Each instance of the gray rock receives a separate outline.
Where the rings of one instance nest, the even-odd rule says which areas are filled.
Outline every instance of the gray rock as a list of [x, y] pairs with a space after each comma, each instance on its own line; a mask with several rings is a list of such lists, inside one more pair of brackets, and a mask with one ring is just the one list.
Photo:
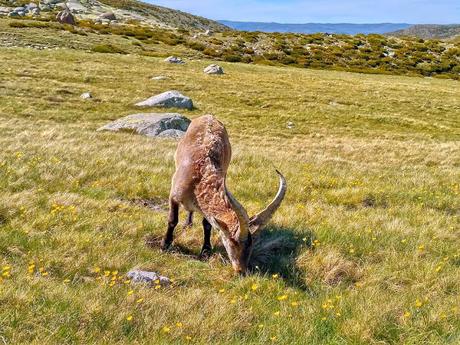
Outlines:
[[213, 34], [213, 32], [212, 31], [208, 29], [209, 30], [206, 30], [204, 34], [207, 36], [212, 36]]
[[40, 10], [37, 6], [37, 8], [33, 8], [31, 11], [31, 14], [35, 16], [40, 14]]
[[174, 90], [168, 91], [158, 95], [149, 98], [143, 101], [135, 104], [139, 107], [163, 107], [170, 108], [172, 107], [177, 108], [181, 108], [190, 110], [193, 109], [193, 103], [191, 99]]
[[204, 69], [204, 73], [209, 74], [213, 74], [220, 75], [224, 74], [224, 72], [223, 68], [216, 64], [212, 64], [210, 65]]
[[177, 64], [182, 64], [186, 63], [180, 58], [175, 56], [171, 56], [167, 58], [163, 61], [166, 62]]
[[[129, 131], [150, 137], [155, 137], [159, 136], [164, 137], [172, 137], [177, 138], [184, 134], [182, 133], [172, 132], [168, 130], [185, 132], [187, 129], [191, 121], [187, 118], [179, 114], [175, 113], [141, 113], [127, 116], [112, 122], [98, 129], [98, 131]], [[161, 133], [166, 131], [168, 132], [161, 136]]]
[[56, 17], [56, 20], [61, 23], [66, 24], [74, 25], [76, 24], [75, 19], [71, 12], [68, 10], [66, 9], [59, 12]]
[[19, 13], [19, 12], [23, 12], [25, 11], [25, 7], [17, 7], [13, 9], [12, 12]]
[[116, 20], [117, 19], [114, 13], [112, 12], [105, 12], [107, 13], [103, 13], [100, 15], [99, 16], [100, 19], [106, 19], [112, 21]]
[[152, 77], [151, 80], [156, 80], [158, 81], [170, 79], [166, 76], [155, 76], [157, 77]]
[[174, 129], [168, 129], [158, 134], [158, 137], [165, 138], [179, 139], [183, 137], [185, 135], [185, 131]]
[[79, 13], [88, 11], [86, 10], [88, 9], [84, 6], [78, 1], [74, 0], [69, 0], [71, 1], [66, 2], [66, 5], [69, 10], [74, 13]]
[[92, 94], [90, 92], [86, 92], [82, 94], [81, 93], [80, 98], [85, 100], [92, 99]]
[[142, 283], [146, 284], [153, 285], [159, 284], [163, 286], [167, 286], [170, 285], [170, 279], [166, 277], [162, 276], [155, 272], [144, 271], [140, 270], [132, 270], [127, 273], [127, 278], [131, 280], [131, 283], [138, 283], [136, 284]]
[[38, 5], [34, 3], [28, 3], [30, 4], [26, 5], [26, 9], [27, 7], [30, 11], [31, 10], [35, 8], [38, 8]]
[[16, 13], [20, 16], [25, 16], [26, 12], [22, 11], [20, 11]]
[[9, 12], [8, 15], [8, 17], [19, 17], [20, 15], [16, 12]]
[[52, 10], [51, 6], [49, 4], [41, 3], [39, 5], [39, 9], [44, 12], [47, 12]]

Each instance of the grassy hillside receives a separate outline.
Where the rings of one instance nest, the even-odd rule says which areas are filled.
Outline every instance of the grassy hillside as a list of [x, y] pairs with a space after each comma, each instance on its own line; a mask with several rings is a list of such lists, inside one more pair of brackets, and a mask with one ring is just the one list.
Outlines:
[[[223, 63], [226, 73], [222, 78], [204, 75], [201, 70], [212, 61], [192, 61], [177, 67], [148, 56], [93, 53], [71, 49], [43, 50], [11, 48], [0, 50], [0, 59], [7, 62], [0, 71], [0, 224], [0, 339], [6, 344], [125, 344], [129, 342], [141, 344], [457, 344], [460, 340], [460, 237], [460, 183], [460, 84], [455, 81]], [[177, 230], [176, 253], [162, 253], [143, 244], [146, 237], [163, 235], [166, 223], [165, 204], [173, 171], [174, 141], [151, 139], [126, 133], [102, 133], [94, 131], [105, 122], [137, 111], [132, 105], [137, 101], [169, 89], [177, 89], [194, 99], [196, 110], [184, 114], [190, 118], [212, 112], [227, 125], [234, 153], [229, 173], [229, 188], [252, 215], [267, 203], [275, 193], [277, 181], [272, 165], [284, 172], [290, 185], [286, 199], [262, 237], [283, 244], [277, 251], [255, 256], [256, 273], [244, 278], [235, 277], [215, 233], [213, 239], [216, 250], [209, 262], [197, 261], [203, 234], [198, 222], [190, 231]], [[175, 279], [170, 288], [150, 289], [128, 285], [122, 276], [133, 267], [154, 270]], [[141, 198], [163, 207], [157, 212], [138, 205]], [[80, 93], [91, 90], [94, 101], [80, 100]], [[149, 77], [162, 74], [172, 78], [166, 81], [151, 81]], [[295, 128], [286, 128], [290, 120]]]
[[395, 31], [387, 34], [393, 36], [413, 36], [425, 39], [449, 39], [454, 38], [460, 35], [460, 24], [455, 25], [414, 25], [406, 29]]
[[456, 42], [447, 42], [409, 38], [390, 38], [378, 35], [336, 35], [314, 34], [310, 35], [294, 34], [274, 34], [247, 32], [228, 31], [209, 36], [199, 35], [196, 31], [159, 29], [138, 24], [126, 25], [101, 25], [88, 20], [82, 20], [74, 27], [57, 23], [51, 18], [44, 17], [39, 20], [20, 20], [0, 19], [0, 46], [37, 46], [45, 48], [66, 47], [101, 51], [100, 46], [111, 45], [102, 49], [107, 52], [156, 56], [165, 56], [176, 54], [194, 58], [205, 58], [231, 62], [241, 62], [277, 66], [291, 66], [303, 68], [329, 69], [378, 74], [388, 74], [420, 76], [429, 76], [456, 79], [460, 79], [460, 44]]

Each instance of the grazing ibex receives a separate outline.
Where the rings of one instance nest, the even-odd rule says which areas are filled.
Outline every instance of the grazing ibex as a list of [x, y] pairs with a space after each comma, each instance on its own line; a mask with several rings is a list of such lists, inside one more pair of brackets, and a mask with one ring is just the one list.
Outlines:
[[192, 212], [198, 212], [203, 215], [204, 242], [200, 256], [209, 256], [212, 250], [210, 238], [212, 226], [220, 230], [221, 238], [233, 267], [238, 273], [245, 273], [252, 250], [253, 239], [259, 230], [266, 225], [283, 200], [287, 186], [286, 181], [282, 174], [277, 171], [280, 179], [280, 186], [277, 194], [273, 201], [260, 213], [250, 218], [245, 210], [226, 188], [226, 176], [231, 158], [231, 148], [227, 132], [223, 124], [211, 115], [205, 115], [192, 121], [183, 139], [179, 142], [175, 157], [176, 170], [172, 180], [172, 184], [169, 201], [170, 206], [168, 228], [161, 245], [163, 250], [167, 249], [173, 241], [173, 233], [178, 221], [179, 205], [183, 206], [189, 213], [187, 222], [191, 224]]

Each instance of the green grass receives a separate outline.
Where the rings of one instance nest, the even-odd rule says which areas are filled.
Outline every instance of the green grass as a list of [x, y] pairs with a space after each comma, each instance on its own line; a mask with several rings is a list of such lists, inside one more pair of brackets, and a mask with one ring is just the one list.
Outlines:
[[[458, 344], [460, 340], [460, 245], [460, 125], [459, 82], [451, 80], [375, 75], [224, 63], [225, 76], [211, 77], [201, 71], [210, 61], [192, 61], [180, 66], [169, 65], [156, 58], [136, 55], [99, 54], [67, 49], [48, 51], [13, 48], [0, 50], [0, 59], [7, 62], [0, 71], [0, 264], [4, 276], [0, 284], [0, 341], [9, 344], [126, 344], [208, 344]], [[196, 260], [203, 236], [198, 220], [190, 231], [177, 230], [176, 253], [162, 253], [143, 244], [147, 235], [161, 236], [166, 228], [166, 211], [152, 211], [129, 201], [147, 197], [163, 205], [168, 195], [176, 142], [119, 133], [102, 133], [94, 131], [108, 121], [137, 111], [133, 103], [168, 89], [177, 89], [193, 99], [197, 109], [183, 114], [191, 118], [211, 112], [227, 125], [234, 151], [229, 173], [229, 188], [252, 215], [259, 210], [275, 195], [277, 182], [272, 165], [284, 172], [290, 188], [283, 204], [262, 236], [264, 242], [283, 243], [274, 256], [258, 255], [256, 273], [244, 278], [235, 277], [215, 234], [213, 240], [217, 251], [208, 263]], [[104, 273], [121, 278], [132, 267], [154, 270], [174, 279], [172, 287], [157, 289], [130, 286], [117, 278], [113, 287]], [[92, 91], [94, 101], [80, 100], [80, 93]], [[168, 81], [150, 81], [155, 74], [171, 76]], [[287, 121], [296, 126], [288, 130]]]

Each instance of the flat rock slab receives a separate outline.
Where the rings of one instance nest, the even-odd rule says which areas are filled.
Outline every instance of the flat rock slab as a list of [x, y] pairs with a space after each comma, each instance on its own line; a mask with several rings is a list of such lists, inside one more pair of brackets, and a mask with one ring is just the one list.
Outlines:
[[141, 113], [139, 114], [135, 114], [124, 117], [110, 123], [98, 129], [98, 131], [128, 131], [143, 135], [150, 137], [175, 138], [179, 138], [184, 135], [191, 121], [187, 118], [177, 113]]
[[141, 107], [159, 107], [172, 108], [170, 107], [186, 109], [190, 110], [193, 109], [193, 103], [190, 98], [183, 95], [177, 91], [173, 90], [169, 91], [151, 97], [145, 100], [135, 104], [136, 106]]
[[132, 270], [127, 273], [127, 278], [131, 279], [131, 283], [140, 284], [142, 283], [152, 285], [157, 285], [159, 284], [163, 286], [168, 286], [171, 282], [169, 278], [160, 275], [156, 272], [145, 271], [139, 270]]

